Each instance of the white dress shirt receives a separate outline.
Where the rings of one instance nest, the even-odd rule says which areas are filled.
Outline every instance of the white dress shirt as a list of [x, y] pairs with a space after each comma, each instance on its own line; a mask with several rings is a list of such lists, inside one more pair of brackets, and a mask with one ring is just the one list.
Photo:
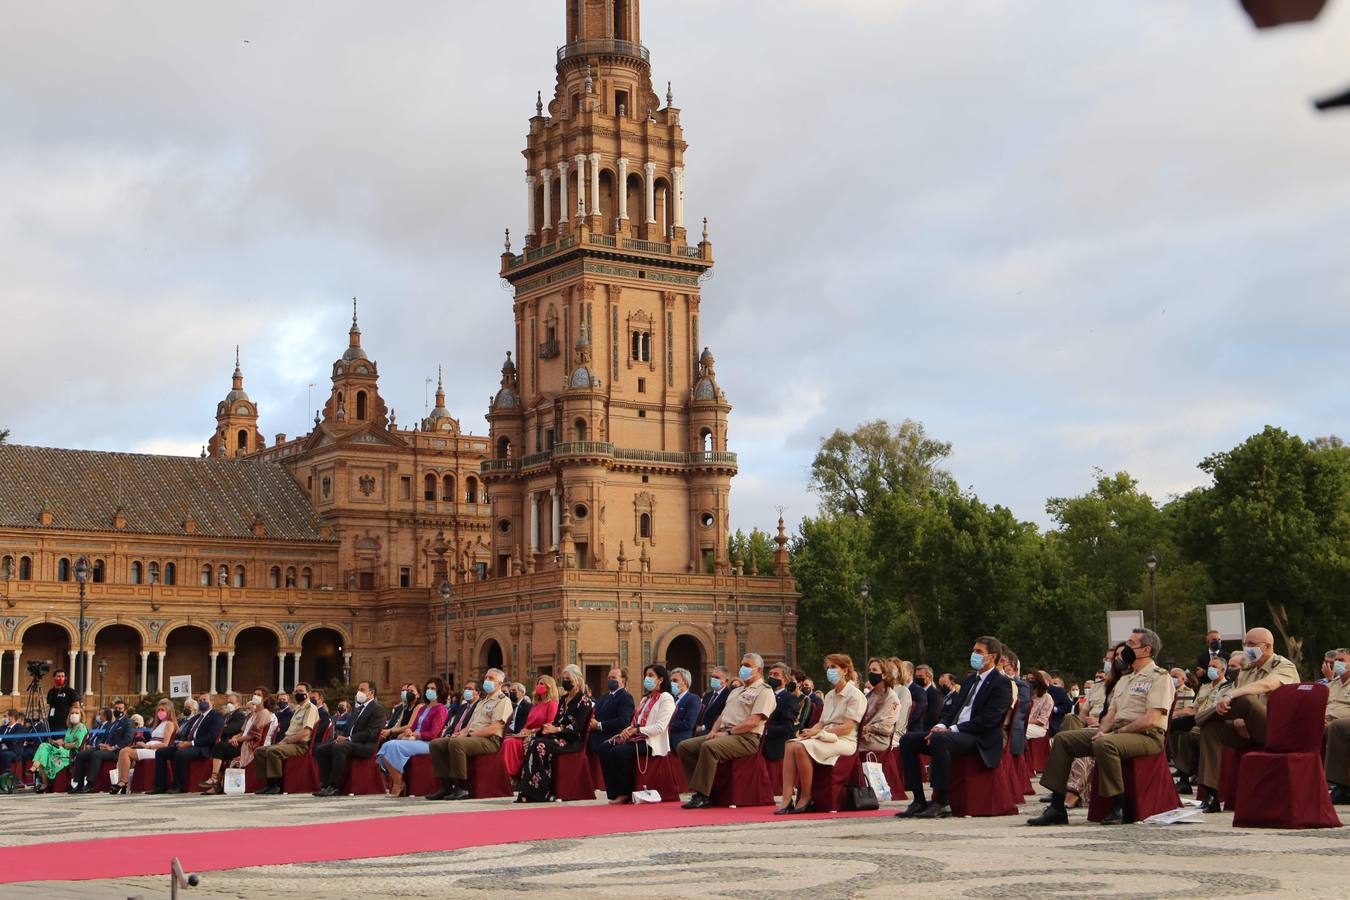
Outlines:
[[968, 702], [963, 705], [958, 715], [957, 723], [952, 727], [952, 731], [959, 731], [959, 726], [966, 723], [970, 720], [974, 702], [980, 690], [990, 674], [994, 671], [996, 667], [991, 667], [979, 675], [979, 679], [975, 687], [971, 692]]

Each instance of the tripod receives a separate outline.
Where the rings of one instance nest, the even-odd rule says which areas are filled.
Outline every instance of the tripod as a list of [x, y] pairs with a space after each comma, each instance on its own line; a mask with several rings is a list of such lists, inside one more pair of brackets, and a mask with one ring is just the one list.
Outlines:
[[41, 693], [40, 676], [34, 675], [27, 688], [25, 699], [25, 716], [30, 726], [40, 722], [42, 731], [48, 730], [49, 725], [46, 714], [47, 708]]

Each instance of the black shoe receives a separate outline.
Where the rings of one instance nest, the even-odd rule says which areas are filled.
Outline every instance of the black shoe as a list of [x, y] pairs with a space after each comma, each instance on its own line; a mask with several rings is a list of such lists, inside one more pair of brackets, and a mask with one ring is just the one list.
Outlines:
[[282, 793], [282, 788], [275, 785], [267, 785], [261, 789], [258, 793], [259, 796], [268, 795], [277, 795]]
[[803, 806], [795, 806], [788, 811], [792, 814], [802, 814], [816, 812], [816, 808], [813, 801], [809, 799]]
[[695, 792], [688, 801], [681, 805], [683, 809], [698, 809], [712, 807], [711, 799], [700, 793]]
[[72, 783], [68, 791], [71, 794], [78, 794], [86, 792], [86, 786], [82, 783]]
[[1350, 788], [1339, 784], [1333, 784], [1330, 793], [1330, 800], [1333, 805], [1346, 805], [1350, 804]]
[[153, 795], [160, 795], [168, 793], [168, 788], [157, 787], [149, 792]]
[[321, 786], [317, 791], [312, 792], [312, 796], [318, 798], [333, 796], [333, 791], [327, 786]]
[[1177, 786], [1177, 791], [1179, 795], [1188, 796], [1193, 795], [1194, 791], [1188, 779], [1182, 779]]
[[1066, 809], [1050, 805], [1043, 810], [1041, 814], [1026, 821], [1027, 826], [1042, 826], [1067, 825], [1069, 821]]
[[1118, 825], [1124, 823], [1125, 819], [1123, 807], [1118, 806], [1101, 819], [1100, 825]]
[[167, 793], [172, 794], [180, 794], [184, 792], [183, 789], [175, 786], [175, 787], [168, 789]]
[[1201, 810], [1205, 813], [1218, 813], [1222, 811], [1219, 797], [1217, 791], [1210, 791]]
[[915, 814], [913, 818], [920, 819], [937, 819], [950, 817], [952, 814], [949, 806], [945, 803], [931, 802], [926, 808]]
[[927, 801], [915, 799], [907, 808], [893, 814], [898, 818], [912, 818], [927, 809], [929, 805]]
[[471, 798], [471, 793], [467, 788], [461, 787], [457, 787], [449, 792], [444, 799], [454, 801], [466, 800]]
[[444, 800], [453, 790], [452, 786], [447, 785], [434, 792], [426, 796], [425, 800], [434, 801]]
[[782, 807], [776, 808], [774, 811], [774, 815], [783, 815], [792, 813], [795, 809], [794, 801], [790, 800]]

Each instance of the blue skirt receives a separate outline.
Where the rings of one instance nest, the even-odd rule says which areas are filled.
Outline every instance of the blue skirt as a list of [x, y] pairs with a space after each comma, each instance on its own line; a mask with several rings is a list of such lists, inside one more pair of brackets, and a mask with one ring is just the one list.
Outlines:
[[385, 743], [377, 754], [377, 759], [382, 759], [389, 767], [402, 774], [409, 758], [429, 754], [429, 743], [421, 740], [393, 740]]

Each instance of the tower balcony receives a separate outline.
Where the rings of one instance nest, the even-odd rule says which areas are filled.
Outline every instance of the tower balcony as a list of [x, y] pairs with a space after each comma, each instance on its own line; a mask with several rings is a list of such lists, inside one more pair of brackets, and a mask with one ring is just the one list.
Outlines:
[[488, 459], [480, 463], [480, 474], [486, 478], [512, 478], [524, 472], [567, 464], [599, 464], [611, 468], [651, 471], [681, 472], [708, 471], [718, 474], [735, 475], [738, 467], [737, 453], [722, 451], [703, 451], [683, 452], [617, 447], [610, 442], [574, 441], [555, 444], [552, 449], [515, 459]]
[[604, 55], [615, 56], [624, 56], [638, 59], [646, 63], [650, 64], [650, 54], [646, 47], [634, 42], [614, 39], [588, 39], [567, 44], [557, 49], [557, 62], [561, 63], [570, 58]]

